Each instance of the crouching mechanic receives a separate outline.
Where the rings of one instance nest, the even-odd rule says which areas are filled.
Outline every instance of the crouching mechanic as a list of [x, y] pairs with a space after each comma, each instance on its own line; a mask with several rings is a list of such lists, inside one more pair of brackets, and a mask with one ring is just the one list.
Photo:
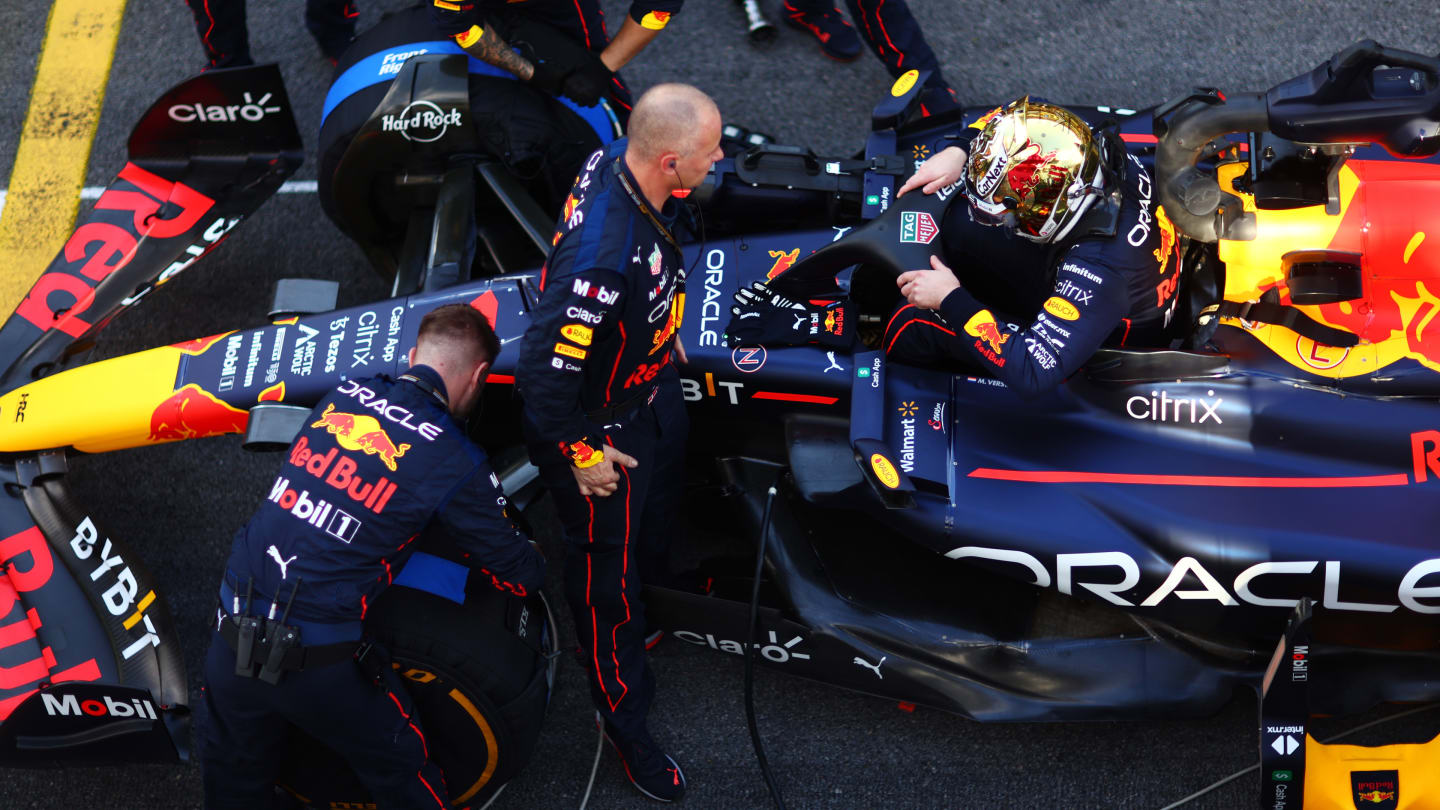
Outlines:
[[287, 726], [290, 722], [341, 753], [381, 807], [449, 808], [444, 778], [428, 756], [426, 742], [408, 696], [383, 651], [362, 641], [362, 622], [367, 609], [405, 563], [422, 532], [441, 531], [471, 557], [471, 565], [508, 590], [521, 595], [542, 585], [544, 560], [503, 512], [504, 496], [482, 450], [467, 438], [463, 424], [479, 397], [500, 344], [485, 317], [463, 303], [440, 307], [423, 317], [408, 371], [394, 379], [384, 376], [345, 382], [318, 404], [293, 444], [266, 501], [235, 537], [220, 588], [221, 606], [205, 666], [207, 714], [200, 738], [206, 808], [269, 808]]
[[684, 307], [684, 272], [680, 243], [688, 230], [688, 215], [671, 192], [698, 186], [720, 156], [721, 117], [712, 100], [691, 86], [664, 83], [643, 94], [632, 113], [628, 137], [591, 156], [566, 202], [554, 243], [541, 276], [542, 295], [524, 339], [515, 374], [525, 404], [523, 425], [531, 457], [554, 498], [567, 540], [565, 591], [575, 622], [594, 705], [631, 781], [650, 798], [673, 802], [684, 794], [685, 781], [678, 764], [660, 749], [645, 723], [655, 684], [645, 654], [646, 625], [640, 586], [664, 572], [664, 549], [676, 528], [687, 420], [672, 351], [684, 362], [678, 334]]
[[[649, 44], [680, 9], [684, 0], [632, 0], [628, 14], [614, 39], [609, 39], [600, 0], [430, 0], [433, 22], [442, 34], [453, 38], [470, 56], [507, 71], [551, 96], [565, 96], [584, 108], [594, 106], [602, 96], [618, 104], [617, 114], [623, 119], [629, 114], [633, 101], [629, 89], [616, 73]], [[507, 39], [525, 43], [522, 54], [515, 53]]]
[[983, 129], [970, 128], [960, 139], [970, 148], [948, 147], [924, 163], [896, 195], [918, 188], [931, 195], [962, 182], [967, 205], [951, 205], [942, 227], [948, 260], [967, 277], [978, 275], [999, 292], [979, 297], [963, 287], [946, 262], [932, 256], [930, 268], [903, 273], [896, 281], [907, 301], [888, 320], [883, 345], [888, 356], [907, 363], [983, 370], [1025, 397], [1052, 388], [1082, 366], [1100, 346], [1163, 346], [1178, 295], [1179, 254], [1174, 227], [1155, 201], [1151, 173], [1113, 134], [1093, 131], [1084, 121], [1063, 108], [1026, 97], [981, 119]]

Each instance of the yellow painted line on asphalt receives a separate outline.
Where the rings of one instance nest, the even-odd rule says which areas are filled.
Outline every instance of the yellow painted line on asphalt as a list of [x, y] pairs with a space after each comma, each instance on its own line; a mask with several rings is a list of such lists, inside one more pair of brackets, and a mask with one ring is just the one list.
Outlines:
[[0, 221], [0, 318], [13, 310], [70, 235], [74, 224], [126, 2], [122, 0], [55, 0], [50, 12], [27, 111]]

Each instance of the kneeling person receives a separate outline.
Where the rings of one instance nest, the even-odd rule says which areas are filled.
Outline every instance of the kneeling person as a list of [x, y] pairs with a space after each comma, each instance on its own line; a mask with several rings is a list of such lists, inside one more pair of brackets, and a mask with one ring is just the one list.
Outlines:
[[[500, 344], [485, 317], [463, 303], [440, 307], [423, 317], [408, 371], [395, 379], [385, 376], [346, 382], [319, 403], [286, 454], [286, 461], [265, 502], [235, 537], [220, 588], [221, 607], [205, 666], [207, 720], [200, 733], [206, 808], [269, 808], [287, 728], [292, 723], [342, 754], [380, 807], [449, 808], [443, 776], [428, 756], [425, 739], [399, 677], [372, 651], [359, 660], [365, 612], [408, 559], [422, 531], [441, 530], [508, 591], [522, 595], [542, 585], [544, 559], [503, 513], [503, 493], [483, 451], [468, 438], [462, 424], [478, 400]], [[381, 413], [366, 406], [381, 399], [391, 404]]]

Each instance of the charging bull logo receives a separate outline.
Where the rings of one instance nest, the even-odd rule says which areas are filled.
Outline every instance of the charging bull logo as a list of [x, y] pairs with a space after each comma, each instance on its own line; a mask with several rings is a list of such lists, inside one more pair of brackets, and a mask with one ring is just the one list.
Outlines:
[[1176, 231], [1175, 227], [1162, 206], [1157, 206], [1155, 210], [1156, 218], [1160, 232], [1160, 245], [1154, 252], [1155, 257], [1159, 263], [1159, 274], [1163, 276], [1166, 272], [1171, 255], [1175, 251], [1176, 239]]
[[992, 314], [987, 310], [982, 310], [971, 317], [964, 327], [966, 333], [977, 338], [974, 345], [977, 351], [997, 366], [1003, 366], [1005, 361], [1002, 356], [1004, 344], [1010, 339], [1010, 335], [1000, 330]]
[[376, 455], [392, 473], [397, 470], [396, 461], [412, 446], [407, 443], [395, 445], [376, 419], [367, 415], [335, 412], [333, 403], [327, 406], [320, 419], [311, 424], [312, 428], [324, 428], [335, 437], [338, 444], [347, 450], [362, 451], [369, 455]]
[[1297, 349], [1293, 332], [1275, 329], [1260, 337], [1280, 356], [1303, 371], [1333, 378], [1370, 375], [1401, 359], [1410, 359], [1433, 371], [1440, 371], [1440, 235], [1433, 224], [1440, 219], [1440, 166], [1409, 161], [1350, 161], [1339, 171], [1340, 216], [1325, 215], [1322, 207], [1260, 213], [1259, 239], [1227, 261], [1227, 288], [1232, 277], [1242, 286], [1245, 301], [1285, 283], [1274, 272], [1285, 253], [1297, 250], [1321, 250], [1350, 255], [1340, 260], [1357, 262], [1363, 286], [1362, 297], [1303, 308], [1322, 322], [1362, 337], [1362, 345], [1345, 356], [1341, 350], [1321, 349], [1323, 357], [1307, 358], [1309, 343]]
[[1399, 770], [1386, 770], [1384, 771], [1351, 771], [1352, 787], [1355, 807], [1367, 810], [1392, 810], [1398, 807], [1399, 781]]
[[668, 317], [666, 323], [662, 328], [655, 330], [652, 340], [652, 347], [647, 355], [653, 355], [669, 342], [671, 337], [677, 333], [683, 317], [684, 293], [678, 293], [673, 297]]
[[152, 413], [149, 439], [153, 442], [160, 442], [213, 436], [244, 431], [248, 424], [249, 412], [226, 403], [195, 384], [188, 384], [163, 401]]
[[771, 250], [767, 252], [774, 261], [766, 276], [767, 281], [772, 280], [793, 266], [798, 259], [799, 247], [788, 251]]

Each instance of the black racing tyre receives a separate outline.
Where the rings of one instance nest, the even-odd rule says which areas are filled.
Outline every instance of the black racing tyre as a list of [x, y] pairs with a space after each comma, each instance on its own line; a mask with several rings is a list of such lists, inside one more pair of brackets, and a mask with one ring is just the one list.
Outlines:
[[[366, 616], [367, 633], [389, 650], [393, 666], [412, 698], [433, 759], [442, 770], [454, 807], [485, 805], [524, 765], [533, 753], [553, 682], [554, 639], [548, 606], [539, 594], [521, 600], [483, 583], [469, 588], [464, 606], [432, 593], [397, 585], [387, 589]], [[306, 808], [375, 807], [372, 800], [341, 758], [315, 739], [295, 731], [279, 784]]]
[[[483, 154], [503, 164], [522, 180], [544, 210], [558, 214], [564, 198], [588, 156], [602, 145], [594, 130], [565, 105], [514, 80], [471, 73], [469, 79], [471, 118]], [[359, 240], [376, 238], [369, 234], [354, 233], [341, 216], [334, 197], [334, 173], [351, 142], [389, 90], [391, 82], [383, 81], [359, 88], [339, 101], [321, 123], [318, 144], [318, 192], [323, 211], [346, 233]], [[426, 44], [442, 39], [434, 29], [427, 6], [419, 6], [384, 16], [376, 26], [360, 34], [340, 58], [336, 72], [336, 86], [351, 86], [342, 79], [350, 68], [370, 56], [394, 49], [398, 56], [427, 52]], [[379, 217], [381, 222], [403, 230], [404, 218], [392, 215]], [[377, 187], [390, 188], [377, 177]], [[398, 62], [391, 66], [398, 73]]]

